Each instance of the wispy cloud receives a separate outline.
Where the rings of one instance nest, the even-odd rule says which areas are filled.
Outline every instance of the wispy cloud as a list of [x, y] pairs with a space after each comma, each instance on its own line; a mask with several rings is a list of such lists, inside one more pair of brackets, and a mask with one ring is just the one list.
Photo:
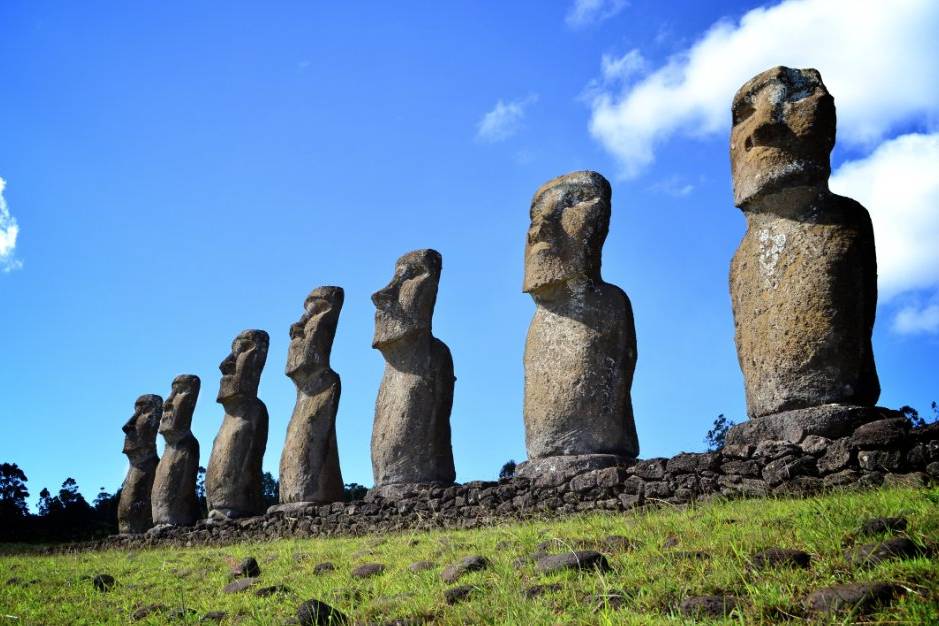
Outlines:
[[565, 18], [567, 25], [572, 28], [581, 28], [604, 21], [615, 16], [630, 4], [627, 0], [574, 0]]
[[878, 261], [878, 286], [881, 303], [889, 302], [900, 294], [933, 293], [929, 304], [906, 304], [894, 319], [894, 329], [904, 333], [939, 331], [939, 133], [927, 134], [914, 133], [901, 136], [884, 142], [865, 158], [845, 163], [834, 172], [830, 182], [831, 191], [857, 199], [870, 211], [875, 231]]
[[677, 176], [672, 176], [656, 182], [649, 188], [655, 192], [665, 194], [677, 198], [689, 196], [695, 189], [694, 185], [683, 180]]
[[3, 196], [6, 184], [4, 179], [0, 177], [0, 271], [7, 273], [22, 267], [22, 262], [15, 257], [15, 251], [19, 229], [16, 219], [10, 213], [6, 202]]
[[[770, 7], [751, 10], [737, 22], [718, 21], [691, 46], [639, 80], [626, 80], [592, 93], [590, 132], [619, 162], [621, 177], [636, 177], [654, 161], [656, 146], [676, 135], [691, 137], [727, 133], [730, 119], [729, 106], [736, 89], [752, 76], [775, 65], [818, 68], [838, 105], [838, 140], [857, 146], [872, 147], [893, 129], [912, 120], [939, 115], [939, 82], [930, 78], [939, 75], [939, 3], [934, 0], [898, 0], [888, 3], [877, 0], [787, 0]], [[617, 66], [604, 56], [601, 69], [606, 83]]]
[[479, 142], [493, 143], [503, 141], [516, 134], [521, 127], [528, 107], [537, 102], [538, 98], [537, 94], [532, 94], [523, 99], [506, 102], [500, 99], [492, 110], [486, 113], [478, 123], [476, 137]]

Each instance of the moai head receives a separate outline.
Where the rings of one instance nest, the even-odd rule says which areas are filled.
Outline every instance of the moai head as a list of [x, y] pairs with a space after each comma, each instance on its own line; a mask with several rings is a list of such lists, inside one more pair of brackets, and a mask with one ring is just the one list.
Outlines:
[[432, 318], [442, 266], [442, 258], [439, 252], [431, 249], [423, 249], [407, 253], [397, 260], [394, 275], [389, 284], [372, 295], [372, 300], [376, 308], [374, 337], [372, 347], [380, 350], [384, 347], [405, 338], [421, 334], [430, 334], [432, 326]]
[[525, 271], [523, 291], [534, 294], [551, 288], [572, 279], [583, 278], [600, 281], [601, 251], [608, 232], [611, 207], [611, 188], [609, 182], [600, 174], [590, 171], [578, 171], [554, 179], [541, 186], [534, 195], [530, 211], [531, 224], [528, 232], [525, 253]]
[[201, 384], [200, 380], [197, 376], [184, 374], [174, 378], [171, 388], [171, 392], [163, 404], [159, 431], [169, 443], [178, 440], [190, 432], [192, 419], [199, 393]]
[[761, 199], [785, 189], [800, 187], [826, 187], [831, 170], [829, 156], [835, 141], [836, 118], [834, 101], [823, 83], [819, 72], [814, 69], [794, 69], [780, 66], [760, 73], [742, 86], [734, 97], [732, 108], [733, 123], [730, 148], [735, 205], [745, 210], [758, 210]]
[[265, 364], [269, 345], [269, 334], [262, 330], [245, 330], [236, 337], [232, 344], [232, 351], [222, 362], [219, 367], [222, 374], [217, 400], [219, 403], [242, 398], [256, 397], [261, 374]]
[[290, 326], [290, 341], [287, 360], [286, 375], [296, 382], [306, 376], [328, 367], [331, 349], [336, 331], [340, 312], [344, 301], [344, 292], [341, 287], [323, 286], [315, 289], [308, 295], [304, 303], [304, 311], [299, 320]]
[[140, 396], [136, 401], [134, 413], [122, 428], [125, 438], [122, 452], [129, 457], [131, 465], [137, 465], [156, 457], [156, 438], [161, 416], [163, 402], [161, 396], [150, 394]]

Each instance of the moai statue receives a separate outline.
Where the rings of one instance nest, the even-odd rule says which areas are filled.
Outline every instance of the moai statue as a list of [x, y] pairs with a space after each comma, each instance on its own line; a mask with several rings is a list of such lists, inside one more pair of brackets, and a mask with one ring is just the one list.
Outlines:
[[376, 309], [373, 345], [387, 361], [377, 399], [371, 443], [371, 454], [376, 492], [393, 497], [397, 490], [392, 486], [422, 483], [450, 484], [456, 479], [451, 444], [450, 415], [455, 381], [451, 355], [447, 346], [432, 335], [432, 318], [442, 266], [442, 257], [436, 250], [424, 249], [408, 253], [398, 259], [393, 277], [388, 285], [371, 296]]
[[136, 401], [134, 413], [122, 428], [125, 435], [123, 452], [129, 459], [130, 467], [123, 484], [117, 512], [119, 532], [123, 534], [135, 534], [144, 533], [152, 527], [151, 502], [151, 493], [157, 466], [159, 462], [156, 446], [156, 437], [162, 409], [162, 398], [157, 395], [148, 394], [140, 396]]
[[601, 250], [608, 232], [611, 209], [611, 186], [598, 172], [578, 171], [547, 181], [533, 196], [530, 213], [531, 223], [527, 236], [523, 291], [531, 295], [537, 307], [527, 335], [524, 357], [524, 415], [528, 461], [520, 465], [517, 474], [528, 477], [548, 472], [565, 473], [628, 463], [638, 455], [639, 448], [631, 401], [631, 386], [637, 357], [636, 338], [632, 308], [626, 293], [601, 279]]
[[233, 340], [231, 352], [219, 366], [222, 375], [217, 400], [225, 408], [225, 415], [219, 432], [214, 441], [205, 479], [205, 487], [210, 519], [229, 519], [257, 515], [264, 512], [262, 484], [262, 462], [268, 435], [268, 413], [265, 405], [257, 396], [261, 373], [265, 364], [269, 345], [269, 336], [264, 330], [245, 330]]
[[279, 505], [272, 507], [268, 511], [289, 511], [302, 508], [307, 504], [339, 501], [343, 499], [343, 483], [339, 463], [335, 423], [341, 389], [339, 375], [330, 368], [330, 355], [344, 298], [343, 288], [325, 286], [316, 288], [307, 296], [301, 318], [290, 327], [290, 341], [287, 360], [286, 373], [297, 387], [297, 399], [288, 428], [280, 463]]
[[856, 201], [829, 192], [830, 152], [835, 144], [835, 105], [817, 70], [775, 67], [752, 78], [735, 95], [732, 106], [733, 124], [730, 149], [735, 203], [745, 214], [748, 228], [731, 263], [730, 282], [739, 362], [743, 373], [750, 421], [736, 427], [728, 434], [727, 443], [773, 439], [798, 441], [810, 434], [835, 437], [850, 433], [856, 425], [880, 417], [874, 407], [880, 392], [871, 343], [877, 296], [877, 273], [873, 230], [868, 211]]
[[165, 439], [164, 452], [157, 467], [152, 492], [152, 513], [154, 525], [193, 526], [199, 517], [200, 509], [196, 488], [199, 460], [199, 444], [191, 431], [191, 423], [200, 389], [200, 379], [194, 375], [179, 375], [172, 382], [170, 395], [163, 404], [159, 432]]

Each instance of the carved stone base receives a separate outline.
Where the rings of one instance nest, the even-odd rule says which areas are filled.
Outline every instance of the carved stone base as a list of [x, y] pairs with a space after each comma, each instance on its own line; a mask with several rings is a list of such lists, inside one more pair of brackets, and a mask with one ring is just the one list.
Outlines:
[[754, 445], [767, 440], [777, 440], [799, 443], [811, 434], [834, 439], [850, 435], [858, 426], [873, 421], [902, 416], [895, 411], [881, 407], [868, 407], [838, 404], [828, 404], [815, 407], [786, 411], [748, 420], [729, 429], [724, 442], [729, 445], [746, 444]]
[[572, 476], [593, 470], [602, 469], [616, 466], [627, 467], [634, 464], [636, 460], [626, 457], [607, 454], [588, 454], [586, 455], [570, 455], [546, 457], [524, 461], [517, 466], [515, 476], [532, 479], [549, 474], [556, 474], [566, 476]]
[[302, 515], [308, 513], [312, 509], [325, 504], [330, 504], [327, 502], [294, 502], [275, 505], [268, 508], [266, 512], [268, 515], [280, 513], [286, 515]]
[[388, 500], [399, 500], [414, 494], [421, 490], [425, 490], [437, 487], [449, 487], [454, 483], [399, 483], [374, 487], [368, 491], [364, 499], [366, 501], [372, 501], [378, 497]]

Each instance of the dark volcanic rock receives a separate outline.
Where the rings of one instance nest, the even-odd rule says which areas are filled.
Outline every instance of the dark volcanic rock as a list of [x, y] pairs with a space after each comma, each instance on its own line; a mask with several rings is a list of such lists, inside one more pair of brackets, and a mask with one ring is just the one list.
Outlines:
[[490, 563], [484, 556], [467, 556], [458, 563], [447, 566], [440, 576], [445, 583], [453, 583], [465, 574], [471, 572], [486, 569]]
[[137, 608], [131, 615], [131, 619], [135, 621], [142, 620], [153, 614], [160, 613], [166, 610], [166, 606], [159, 604], [150, 604]]
[[356, 578], [366, 578], [377, 575], [382, 574], [386, 569], [385, 565], [376, 563], [370, 563], [361, 565], [352, 570], [351, 575]]
[[254, 594], [258, 597], [267, 597], [278, 594], [289, 594], [293, 592], [289, 587], [279, 584], [258, 589]]
[[878, 517], [866, 520], [860, 525], [859, 534], [864, 535], [871, 535], [901, 532], [907, 529], [908, 521], [905, 517]]
[[223, 588], [223, 593], [236, 593], [243, 592], [257, 583], [257, 578], [242, 578], [230, 583]]
[[254, 557], [248, 557], [244, 559], [236, 566], [231, 569], [231, 576], [238, 578], [256, 578], [260, 576], [261, 572], [259, 565]]
[[335, 565], [331, 562], [324, 562], [316, 565], [313, 569], [314, 574], [319, 575], [334, 571], [336, 569]]
[[214, 622], [219, 623], [227, 617], [227, 613], [224, 611], [210, 611], [203, 615], [199, 622]]
[[871, 583], [853, 583], [836, 585], [831, 587], [820, 589], [812, 593], [805, 599], [804, 604], [808, 610], [818, 613], [830, 613], [848, 611], [866, 612], [876, 607], [889, 605], [896, 598], [903, 593], [903, 589], [897, 585], [880, 582]]
[[561, 591], [563, 588], [562, 584], [554, 583], [549, 584], [537, 584], [527, 588], [523, 592], [523, 594], [526, 598], [531, 599], [549, 593], [553, 593]]
[[689, 617], [722, 617], [730, 614], [739, 604], [739, 600], [735, 596], [725, 595], [705, 595], [685, 598], [680, 604], [679, 609], [682, 614]]
[[95, 576], [92, 580], [93, 585], [98, 591], [107, 592], [111, 590], [115, 584], [114, 576], [104, 573]]
[[564, 554], [541, 557], [536, 564], [536, 569], [542, 573], [552, 573], [564, 570], [573, 569], [583, 570], [592, 569], [608, 572], [611, 568], [605, 556], [595, 551], [584, 550], [569, 552]]
[[349, 624], [349, 619], [344, 614], [327, 604], [316, 599], [311, 599], [302, 603], [297, 610], [297, 619], [301, 626], [333, 626], [341, 624]]
[[909, 433], [910, 425], [906, 419], [901, 417], [873, 421], [860, 426], [855, 430], [851, 438], [853, 445], [858, 448], [868, 449], [873, 448], [889, 448], [898, 444], [906, 438]]
[[474, 592], [476, 588], [470, 585], [461, 585], [447, 589], [444, 594], [445, 600], [448, 605], [452, 605], [464, 601]]
[[846, 556], [855, 566], [870, 567], [888, 560], [897, 559], [912, 558], [923, 554], [923, 550], [911, 540], [905, 537], [897, 537], [883, 542], [861, 545]]
[[415, 573], [432, 569], [437, 566], [435, 564], [429, 561], [418, 561], [409, 565], [408, 569], [412, 572], [416, 572]]
[[800, 568], [809, 568], [811, 560], [811, 554], [800, 550], [780, 548], [771, 548], [755, 553], [751, 558], [751, 564], [756, 569], [765, 569], [785, 567]]

